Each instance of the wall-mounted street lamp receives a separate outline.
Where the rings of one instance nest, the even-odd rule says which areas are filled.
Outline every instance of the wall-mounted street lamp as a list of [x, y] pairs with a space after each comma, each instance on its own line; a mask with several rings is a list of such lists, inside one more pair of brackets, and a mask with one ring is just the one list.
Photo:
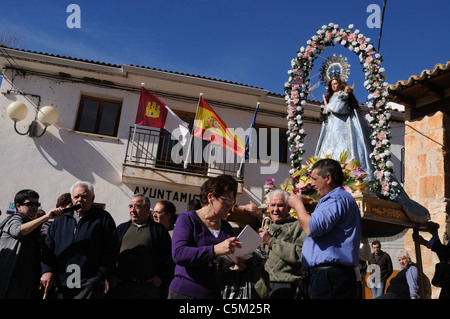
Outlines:
[[[27, 134], [31, 137], [41, 137], [45, 133], [48, 126], [56, 123], [58, 118], [58, 114], [55, 108], [51, 106], [45, 106], [38, 109], [35, 118], [31, 123], [28, 128], [27, 132], [23, 133], [17, 130], [16, 125], [18, 121], [25, 119], [28, 113], [28, 109], [24, 103], [16, 101], [9, 104], [7, 108], [7, 113], [10, 118], [14, 121], [14, 128], [17, 133], [21, 135], [27, 135]], [[44, 125], [44, 129], [42, 133], [37, 134], [37, 120]]]

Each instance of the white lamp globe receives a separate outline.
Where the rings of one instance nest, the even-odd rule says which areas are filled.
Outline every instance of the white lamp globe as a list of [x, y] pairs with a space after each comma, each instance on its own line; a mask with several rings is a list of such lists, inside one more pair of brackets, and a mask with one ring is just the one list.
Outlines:
[[25, 104], [21, 102], [16, 101], [9, 104], [7, 108], [7, 114], [10, 118], [16, 122], [25, 119], [28, 113], [28, 110]]
[[58, 119], [58, 113], [54, 107], [50, 106], [45, 106], [41, 108], [40, 108], [37, 116], [39, 121], [46, 126], [52, 125], [56, 123]]

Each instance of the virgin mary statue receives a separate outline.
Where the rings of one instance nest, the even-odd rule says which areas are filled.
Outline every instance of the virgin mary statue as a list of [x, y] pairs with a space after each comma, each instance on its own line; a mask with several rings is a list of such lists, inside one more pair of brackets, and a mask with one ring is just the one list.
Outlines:
[[327, 91], [325, 98], [325, 106], [323, 114], [323, 121], [320, 134], [314, 156], [323, 158], [327, 155], [331, 155], [333, 159], [338, 160], [343, 152], [347, 152], [347, 159], [359, 161], [362, 168], [367, 172], [369, 181], [374, 179], [374, 169], [370, 158], [370, 154], [373, 150], [370, 138], [371, 130], [363, 116], [361, 115], [358, 103], [352, 92], [352, 88], [346, 85], [344, 81], [338, 77], [334, 77], [328, 82]]

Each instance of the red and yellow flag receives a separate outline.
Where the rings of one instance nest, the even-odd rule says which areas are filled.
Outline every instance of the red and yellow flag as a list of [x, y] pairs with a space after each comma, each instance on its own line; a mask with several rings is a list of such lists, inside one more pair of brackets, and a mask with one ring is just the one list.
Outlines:
[[135, 124], [153, 127], [158, 128], [164, 128], [168, 112], [166, 108], [164, 103], [162, 102], [155, 96], [143, 87], [141, 87], [141, 92], [138, 109], [136, 117]]
[[227, 126], [224, 122], [206, 102], [200, 96], [200, 101], [194, 123], [193, 135], [221, 146], [236, 153], [240, 157], [244, 156], [245, 150], [245, 145], [241, 139], [236, 135], [232, 129]]

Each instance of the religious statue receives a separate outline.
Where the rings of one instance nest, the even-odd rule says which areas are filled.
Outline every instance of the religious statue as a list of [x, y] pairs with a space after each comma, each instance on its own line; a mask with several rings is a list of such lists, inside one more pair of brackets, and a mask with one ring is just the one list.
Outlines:
[[322, 115], [323, 121], [320, 134], [314, 155], [323, 158], [327, 155], [331, 155], [333, 159], [338, 160], [343, 152], [348, 152], [348, 159], [359, 161], [363, 169], [367, 172], [370, 180], [374, 178], [374, 169], [370, 158], [370, 154], [374, 150], [370, 139], [371, 129], [360, 112], [360, 108], [356, 99], [353, 93], [353, 89], [344, 82], [340, 77], [335, 75], [327, 84], [327, 92], [324, 98], [324, 107]]

